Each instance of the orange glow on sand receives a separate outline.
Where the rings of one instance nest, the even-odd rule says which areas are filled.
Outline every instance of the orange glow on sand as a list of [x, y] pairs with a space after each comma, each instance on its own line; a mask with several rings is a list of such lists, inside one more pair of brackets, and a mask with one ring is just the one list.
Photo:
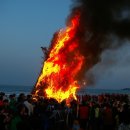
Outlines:
[[37, 81], [35, 88], [36, 89], [34, 93], [35, 96], [44, 96], [48, 98], [53, 98], [57, 100], [59, 102], [61, 102], [66, 99], [70, 99], [72, 98], [76, 99], [76, 92], [77, 88], [79, 88], [78, 82], [76, 79], [76, 77], [81, 69], [82, 66], [84, 61], [84, 57], [82, 56], [78, 50], [79, 44], [79, 43], [78, 39], [74, 38], [79, 24], [79, 15], [77, 15], [71, 19], [70, 25], [66, 27], [66, 28], [59, 31], [52, 43], [52, 45], [50, 48], [47, 59], [44, 62], [41, 73]]

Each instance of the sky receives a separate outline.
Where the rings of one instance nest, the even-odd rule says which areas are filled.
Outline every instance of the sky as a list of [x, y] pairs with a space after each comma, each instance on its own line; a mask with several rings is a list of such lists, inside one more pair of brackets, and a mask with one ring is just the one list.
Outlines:
[[[61, 28], [65, 27], [65, 23], [66, 19], [70, 12], [72, 1], [68, 0], [62, 1], [64, 0], [0, 0], [0, 84], [11, 85], [24, 85], [24, 86], [28, 85], [33, 86], [37, 79], [41, 69], [42, 65], [42, 58], [43, 54], [40, 47], [42, 46], [46, 46], [48, 47], [52, 38], [54, 33]], [[112, 88], [116, 89], [121, 88], [130, 87], [130, 79], [129, 81], [130, 73], [130, 45], [128, 44], [115, 51], [111, 51], [109, 50], [103, 53], [102, 58], [108, 55], [113, 55], [113, 60], [112, 64], [108, 64], [106, 68], [106, 63], [111, 61], [111, 59], [107, 61], [102, 60], [102, 62], [98, 64], [94, 67], [94, 72], [96, 77], [95, 84], [92, 86], [99, 88]]]

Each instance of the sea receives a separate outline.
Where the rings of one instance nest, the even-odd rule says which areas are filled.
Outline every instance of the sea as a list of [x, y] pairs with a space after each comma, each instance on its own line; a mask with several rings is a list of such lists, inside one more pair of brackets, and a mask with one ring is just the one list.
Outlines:
[[[94, 95], [98, 95], [106, 93], [111, 94], [126, 94], [130, 95], [130, 88], [122, 89], [101, 89], [94, 87], [96, 88], [87, 88], [87, 87], [83, 89], [80, 89], [76, 92], [80, 95], [86, 95], [84, 94]], [[27, 95], [27, 94], [31, 94], [32, 90], [33, 90], [34, 86], [27, 86], [11, 85], [0, 85], [0, 92], [3, 92], [7, 95], [13, 94], [15, 93], [16, 95], [20, 95], [18, 94], [23, 93]]]
[[31, 94], [33, 87], [34, 86], [27, 86], [13, 85], [0, 85], [0, 92], [3, 92], [7, 95], [13, 94], [20, 95], [18, 94], [23, 93], [27, 95], [27, 94]]

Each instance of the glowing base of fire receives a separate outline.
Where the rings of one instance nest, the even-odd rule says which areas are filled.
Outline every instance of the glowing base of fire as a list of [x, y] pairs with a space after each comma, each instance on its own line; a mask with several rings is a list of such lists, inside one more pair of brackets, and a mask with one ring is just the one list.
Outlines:
[[47, 94], [47, 98], [52, 98], [56, 99], [59, 103], [66, 99], [74, 98], [76, 100], [77, 99], [76, 96], [76, 91], [77, 87], [74, 87], [70, 88], [70, 89], [66, 91], [62, 91], [61, 89], [57, 91], [54, 91], [54, 89], [49, 88], [45, 90], [46, 94]]

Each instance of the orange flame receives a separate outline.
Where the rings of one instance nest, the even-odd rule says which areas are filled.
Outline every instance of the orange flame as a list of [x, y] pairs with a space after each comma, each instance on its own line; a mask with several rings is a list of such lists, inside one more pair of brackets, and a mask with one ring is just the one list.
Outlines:
[[[76, 77], [81, 68], [83, 64], [84, 58], [80, 53], [78, 50], [79, 44], [78, 40], [75, 37], [76, 32], [78, 28], [79, 22], [79, 15], [76, 15], [71, 21], [71, 25], [67, 27], [64, 29], [60, 30], [52, 47], [48, 55], [48, 57], [44, 63], [42, 70], [35, 87], [36, 87], [35, 95], [39, 95], [39, 93], [41, 93], [48, 98], [53, 98], [57, 100], [58, 102], [62, 102], [65, 99], [73, 98], [76, 99], [76, 91], [79, 86], [77, 82]], [[45, 94], [45, 95], [43, 94], [44, 92]]]

